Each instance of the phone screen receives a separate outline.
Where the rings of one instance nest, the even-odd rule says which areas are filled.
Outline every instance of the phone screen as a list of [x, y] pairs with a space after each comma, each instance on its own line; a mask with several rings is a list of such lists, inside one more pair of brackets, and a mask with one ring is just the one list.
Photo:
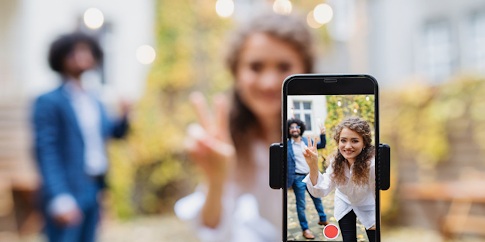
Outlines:
[[[375, 162], [376, 152], [376, 128], [375, 98], [374, 94], [360, 94], [356, 95], [288, 95], [286, 99], [287, 162], [286, 231], [287, 241], [340, 241], [376, 241], [376, 166]], [[316, 143], [318, 174], [313, 182], [310, 175], [310, 163], [306, 161], [311, 158], [304, 155], [306, 147]], [[316, 166], [313, 162], [313, 172]]]

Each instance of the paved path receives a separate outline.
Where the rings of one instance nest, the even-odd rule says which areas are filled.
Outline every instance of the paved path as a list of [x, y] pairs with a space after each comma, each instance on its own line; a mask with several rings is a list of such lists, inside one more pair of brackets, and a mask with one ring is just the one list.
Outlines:
[[[161, 215], [157, 216], [140, 217], [126, 222], [112, 221], [105, 222], [100, 232], [100, 238], [97, 242], [157, 242], [161, 241], [166, 242], [200, 242], [191, 230], [187, 223], [181, 221], [173, 215]], [[429, 242], [443, 242], [448, 240], [441, 237], [440, 232], [421, 228], [411, 227], [385, 227], [382, 232], [383, 241], [390, 242], [424, 241]], [[46, 242], [43, 236], [35, 235], [28, 238], [16, 239], [8, 239], [0, 233], [0, 242]], [[331, 198], [326, 198], [323, 200], [328, 218], [333, 218], [332, 206], [333, 194], [330, 194]], [[447, 241], [460, 242], [484, 242], [484, 237], [471, 237], [469, 236]], [[294, 239], [298, 235], [300, 240], [302, 239], [298, 221], [296, 214], [291, 219], [297, 223], [293, 228]], [[324, 228], [315, 225], [318, 221], [317, 215], [310, 220], [313, 224], [311, 228], [315, 235]], [[337, 225], [336, 221], [329, 221], [333, 224]], [[308, 241], [319, 241], [317, 239]], [[367, 241], [362, 239], [358, 241]], [[319, 233], [319, 237], [323, 236]], [[309, 211], [313, 204], [312, 202]]]
[[[99, 231], [99, 237], [98, 242], [157, 242], [161, 241], [165, 242], [200, 242], [192, 230], [188, 223], [181, 221], [174, 215], [155, 215], [136, 218], [125, 222], [114, 220], [104, 221]], [[39, 235], [28, 238], [24, 238], [19, 242], [45, 242], [47, 241], [42, 235]], [[0, 242], [2, 242], [0, 235]]]
[[[332, 240], [326, 239], [323, 233], [324, 226], [318, 225], [319, 217], [312, 200], [307, 191], [306, 196], [306, 216], [310, 229], [315, 236], [315, 239], [311, 240], [308, 240], [303, 237], [296, 210], [296, 203], [294, 193], [291, 189], [288, 192], [288, 217], [287, 221], [288, 225], [288, 241], [342, 241], [341, 233], [337, 238]], [[334, 216], [334, 191], [324, 198], [322, 198], [322, 201], [327, 218], [328, 222], [335, 225], [339, 227], [337, 222]], [[357, 220], [357, 241], [360, 242], [368, 241], [364, 226]]]

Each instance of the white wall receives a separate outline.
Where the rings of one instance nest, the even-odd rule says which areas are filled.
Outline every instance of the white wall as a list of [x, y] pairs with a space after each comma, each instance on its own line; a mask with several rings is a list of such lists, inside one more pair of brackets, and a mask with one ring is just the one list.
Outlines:
[[459, 1], [449, 0], [373, 0], [368, 2], [368, 14], [369, 22], [368, 45], [369, 50], [368, 54], [369, 72], [377, 78], [382, 87], [395, 87], [406, 85], [406, 81], [414, 79], [435, 83], [427, 78], [423, 65], [423, 36], [425, 24], [431, 21], [442, 20], [449, 22], [452, 39], [452, 53], [454, 60], [454, 73], [469, 70], [467, 60], [471, 45], [466, 41], [470, 39], [468, 22], [471, 16], [478, 11], [485, 11], [485, 0], [463, 0]]
[[[26, 0], [18, 1], [9, 0], [0, 2], [0, 8], [3, 12], [8, 7], [14, 6], [15, 10], [14, 14], [10, 14], [9, 19], [6, 24], [10, 30], [5, 37], [13, 40], [0, 45], [2, 54], [7, 49], [7, 57], [1, 59], [2, 66], [6, 66], [4, 62], [8, 60], [11, 72], [7, 77], [10, 83], [19, 83], [24, 97], [30, 99], [59, 85], [59, 77], [49, 69], [47, 62], [47, 53], [50, 43], [56, 38], [62, 34], [73, 32], [82, 17], [85, 10], [91, 7], [99, 8], [104, 14], [105, 22], [111, 22], [112, 30], [108, 40], [106, 52], [106, 64], [105, 68], [108, 86], [111, 92], [130, 100], [139, 98], [143, 91], [145, 78], [150, 67], [139, 63], [136, 59], [136, 50], [140, 45], [147, 44], [154, 46], [154, 18], [155, 10], [153, 0], [97, 0]], [[6, 21], [4, 15], [2, 13], [2, 23]], [[5, 32], [2, 27], [1, 33], [3, 38]]]
[[0, 101], [10, 100], [12, 96], [18, 95], [21, 88], [18, 81], [19, 79], [20, 70], [16, 64], [19, 60], [17, 51], [20, 47], [18, 41], [20, 38], [20, 31], [17, 30], [20, 28], [20, 19], [19, 17], [20, 5], [19, 1], [13, 0], [3, 0], [0, 4]]
[[[294, 107], [293, 105], [293, 101], [312, 101], [312, 125], [313, 129], [312, 132], [306, 132], [302, 135], [308, 135], [312, 136], [321, 134], [320, 133], [319, 125], [324, 124], [326, 118], [328, 114], [327, 109], [326, 97], [323, 95], [292, 95], [288, 96], [288, 100], [287, 111], [288, 119], [292, 118], [293, 111]], [[317, 123], [319, 119], [322, 123]]]

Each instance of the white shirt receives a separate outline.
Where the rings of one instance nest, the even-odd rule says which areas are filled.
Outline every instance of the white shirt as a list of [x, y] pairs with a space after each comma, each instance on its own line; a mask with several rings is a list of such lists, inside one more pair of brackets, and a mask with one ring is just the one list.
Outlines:
[[282, 190], [274, 190], [269, 187], [269, 161], [268, 163], [269, 150], [265, 144], [260, 141], [255, 141], [252, 146], [253, 159], [256, 163], [254, 186], [244, 193], [239, 184], [231, 182], [225, 185], [222, 201], [222, 212], [221, 219], [218, 226], [214, 229], [206, 227], [202, 224], [201, 217], [201, 210], [205, 200], [206, 194], [205, 188], [201, 186], [197, 188], [195, 193], [189, 195], [179, 200], [175, 205], [174, 209], [176, 214], [180, 219], [191, 221], [192, 225], [201, 241], [222, 242], [278, 242], [282, 241]]
[[375, 161], [374, 157], [371, 161], [369, 172], [369, 185], [364, 187], [357, 187], [351, 184], [350, 179], [352, 177], [353, 169], [353, 164], [349, 169], [346, 165], [345, 174], [348, 179], [347, 185], [337, 185], [331, 180], [330, 176], [333, 172], [332, 164], [335, 161], [332, 159], [324, 174], [319, 173], [317, 182], [314, 187], [308, 174], [303, 180], [303, 182], [307, 183], [307, 188], [312, 195], [316, 197], [325, 197], [336, 187], [334, 206], [334, 215], [337, 221], [341, 219], [349, 212], [353, 210], [366, 229], [368, 229], [375, 225], [376, 216], [375, 213]]
[[70, 101], [72, 106], [83, 138], [84, 144], [85, 171], [88, 175], [97, 176], [105, 174], [108, 168], [108, 162], [105, 149], [104, 139], [102, 135], [101, 113], [99, 104], [95, 98], [79, 87], [72, 81], [67, 81], [64, 87], [69, 96]]
[[295, 172], [297, 173], [308, 174], [310, 169], [303, 155], [303, 150], [306, 146], [304, 142], [301, 139], [299, 144], [293, 139], [291, 139], [291, 142], [294, 155], [295, 159]]

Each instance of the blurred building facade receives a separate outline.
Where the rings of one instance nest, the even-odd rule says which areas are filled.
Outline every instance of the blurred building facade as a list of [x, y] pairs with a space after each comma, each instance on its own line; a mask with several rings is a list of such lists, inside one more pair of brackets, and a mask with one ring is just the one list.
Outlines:
[[[155, 2], [151, 0], [130, 1], [58, 0], [33, 1], [29, 0], [2, 0], [0, 4], [0, 73], [0, 232], [5, 239], [9, 232], [12, 236], [38, 229], [38, 223], [33, 222], [37, 215], [30, 213], [33, 203], [32, 192], [36, 190], [40, 181], [31, 155], [30, 112], [30, 103], [39, 95], [55, 88], [61, 83], [60, 77], [49, 68], [47, 58], [50, 43], [61, 35], [78, 31], [94, 36], [98, 39], [105, 53], [104, 60], [99, 69], [85, 75], [86, 85], [103, 94], [103, 101], [113, 104], [120, 100], [135, 101], [142, 95], [145, 81], [153, 56], [146, 60], [146, 46], [154, 46], [154, 30]], [[94, 20], [100, 26], [88, 27], [89, 23], [85, 16], [89, 8], [96, 8]]]
[[342, 73], [369, 73], [376, 77], [383, 88], [394, 88], [404, 85], [411, 79], [418, 79], [434, 85], [442, 83], [455, 75], [464, 74], [485, 75], [485, 2], [481, 0], [446, 1], [432, 0], [423, 1], [417, 0], [369, 0], [365, 1], [349, 0], [325, 0], [333, 8], [333, 18], [326, 26], [326, 30], [332, 41], [328, 45], [323, 47], [324, 51], [319, 55], [321, 59], [317, 68], [319, 72]]
[[407, 80], [414, 78], [425, 80], [431, 84], [439, 84], [458, 74], [468, 74], [485, 75], [485, 2], [481, 0], [444, 1], [434, 0], [423, 1], [419, 0], [369, 0], [367, 6], [368, 29], [367, 38], [368, 72], [373, 74], [385, 86], [392, 87], [405, 85]]

